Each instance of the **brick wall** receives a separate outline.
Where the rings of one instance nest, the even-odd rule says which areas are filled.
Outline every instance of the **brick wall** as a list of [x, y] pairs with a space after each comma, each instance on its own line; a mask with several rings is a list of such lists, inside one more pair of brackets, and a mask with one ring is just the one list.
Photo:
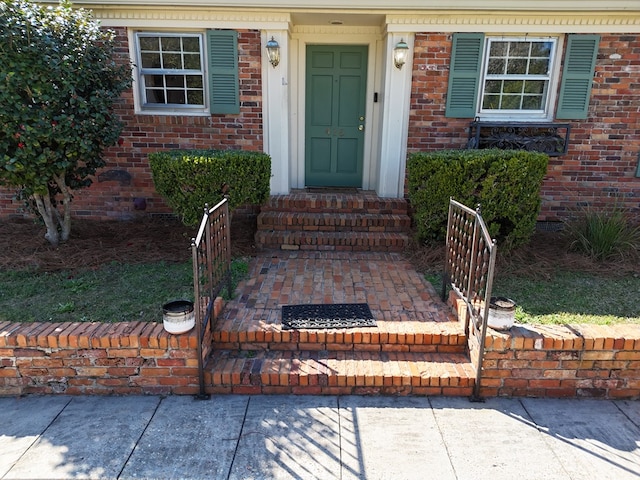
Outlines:
[[[623, 398], [640, 398], [640, 325], [624, 324], [611, 326], [595, 325], [516, 325], [506, 331], [487, 330], [480, 391], [480, 396], [533, 397]], [[462, 300], [450, 294], [449, 301], [461, 322], [465, 321], [466, 309]], [[468, 341], [472, 361], [477, 366], [478, 341], [471, 335]]]
[[[585, 121], [572, 121], [571, 139], [568, 154], [551, 158], [547, 175], [542, 186], [542, 207], [540, 220], [557, 220], [586, 205], [604, 207], [616, 204], [631, 208], [640, 214], [640, 178], [635, 177], [640, 151], [640, 81], [637, 76], [640, 71], [640, 35], [602, 35], [588, 117]], [[467, 140], [469, 119], [444, 118], [452, 35], [438, 33], [420, 33], [415, 40], [408, 152], [447, 148], [464, 148]]]
[[[134, 115], [133, 90], [125, 92], [115, 110], [125, 123], [119, 144], [108, 149], [105, 154], [107, 166], [100, 170], [91, 188], [76, 191], [72, 206], [74, 216], [101, 219], [131, 219], [150, 213], [170, 213], [171, 211], [155, 191], [147, 158], [148, 154], [160, 150], [186, 148], [242, 149], [256, 151], [263, 150], [260, 34], [258, 30], [239, 30], [238, 35], [240, 94], [241, 109], [238, 115], [185, 116], [147, 115]], [[0, 187], [0, 217], [19, 214], [22, 207], [21, 202], [12, 200], [13, 190]], [[126, 28], [116, 30], [118, 46], [116, 52], [120, 59], [129, 59], [129, 48]], [[136, 210], [133, 203], [135, 198], [143, 198], [146, 202], [146, 210]]]
[[[640, 111], [638, 107], [640, 87], [640, 35], [602, 35], [588, 117], [586, 121], [573, 121], [568, 154], [551, 159], [541, 193], [543, 202], [540, 220], [558, 220], [586, 204], [598, 207], [620, 204], [640, 212], [640, 179], [635, 176], [640, 150]], [[155, 192], [147, 162], [147, 153], [163, 149], [180, 148], [241, 148], [251, 150], [263, 150], [263, 142], [260, 38], [258, 30], [239, 30], [241, 109], [240, 115], [215, 115], [204, 117], [141, 115], [133, 115], [133, 92], [125, 92], [117, 111], [126, 123], [121, 144], [107, 150], [107, 167], [103, 169], [91, 188], [76, 192], [73, 204], [74, 216], [127, 219], [150, 213], [169, 213], [169, 209]], [[409, 152], [447, 148], [462, 148], [466, 144], [469, 119], [444, 118], [452, 35], [441, 33], [418, 33], [415, 40], [408, 148]], [[22, 204], [11, 199], [14, 191], [0, 188], [0, 217], [18, 213]], [[126, 29], [117, 29], [120, 56], [128, 56]], [[134, 209], [135, 198], [145, 198], [147, 207], [144, 211]]]
[[[0, 322], [0, 396], [30, 394], [193, 394], [199, 393], [197, 342], [195, 330], [181, 335], [171, 335], [164, 330], [162, 323], [146, 322], [124, 322], [118, 323], [76, 322], [54, 323], [46, 322], [24, 323]], [[214, 304], [214, 316], [219, 315], [224, 305], [219, 297]], [[211, 330], [206, 330], [204, 340], [205, 344], [211, 344]], [[204, 355], [209, 353], [205, 348]]]

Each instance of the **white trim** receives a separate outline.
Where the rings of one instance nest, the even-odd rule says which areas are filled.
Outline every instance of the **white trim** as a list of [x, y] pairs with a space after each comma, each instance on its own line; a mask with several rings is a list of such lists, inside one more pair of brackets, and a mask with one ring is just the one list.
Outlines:
[[[271, 194], [287, 194], [290, 190], [290, 137], [289, 118], [286, 113], [289, 109], [289, 81], [288, 68], [290, 55], [289, 50], [289, 36], [287, 30], [265, 30], [261, 32], [262, 74], [263, 135], [264, 151], [272, 157], [270, 189]], [[275, 68], [270, 64], [267, 55], [265, 45], [273, 37], [280, 46], [280, 62]]]
[[[390, 33], [386, 39], [386, 52], [384, 56], [385, 61], [383, 65], [385, 72], [383, 103], [384, 114], [382, 120], [379, 153], [380, 151], [378, 182], [376, 190], [380, 197], [402, 197], [404, 193], [404, 188], [408, 134], [408, 125], [410, 114], [410, 100], [412, 81], [412, 72], [414, 44], [414, 34], [400, 34]], [[397, 69], [393, 64], [392, 58], [395, 45], [401, 40], [405, 41], [409, 47], [409, 53], [406, 64], [401, 70]]]
[[[542, 12], [555, 11], [597, 12], [616, 11], [640, 11], [637, 0], [532, 0], [528, 2], [515, 2], [511, 0], [486, 0], [482, 3], [475, 0], [448, 0], [446, 9], [442, 7], [442, 1], [432, 0], [396, 0], [391, 7], [388, 0], [326, 0], [320, 5], [317, 0], [234, 0], [233, 4], [240, 8], [281, 8], [304, 9], [318, 9], [320, 6], [325, 9], [339, 9], [370, 10], [376, 9], [387, 10], [447, 11], [452, 12], [463, 10], [483, 11], [538, 11]], [[136, 0], [124, 3], [124, 0], [82, 0], [76, 6], [92, 8], [99, 6], [119, 6], [130, 5], [174, 8], [178, 2], [174, 0]], [[182, 4], [186, 8], [192, 7], [229, 8], [229, 0], [183, 0]], [[54, 0], [45, 0], [45, 3], [58, 3]]]

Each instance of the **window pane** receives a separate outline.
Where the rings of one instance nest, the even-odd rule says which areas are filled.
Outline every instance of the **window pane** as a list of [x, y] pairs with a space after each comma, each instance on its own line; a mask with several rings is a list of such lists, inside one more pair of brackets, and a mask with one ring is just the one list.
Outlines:
[[501, 109], [508, 110], [520, 110], [520, 103], [521, 97], [514, 95], [506, 95], [502, 97]]
[[164, 92], [163, 90], [155, 89], [145, 89], [147, 103], [156, 104], [165, 104]]
[[485, 93], [500, 93], [502, 90], [502, 84], [503, 82], [499, 80], [494, 80], [492, 81], [487, 81], [485, 84]]
[[498, 95], [485, 95], [483, 101], [482, 109], [499, 109], [500, 107], [500, 96]]
[[142, 68], [161, 68], [160, 55], [159, 53], [142, 53], [141, 58]]
[[203, 86], [203, 79], [201, 75], [187, 75], [186, 78], [186, 86], [189, 88], [202, 88]]
[[527, 96], [523, 97], [523, 104], [522, 108], [526, 110], [543, 110], [543, 98], [540, 94], [539, 96]]
[[188, 104], [193, 105], [204, 105], [203, 91], [193, 90], [188, 90], [187, 93]]
[[547, 75], [549, 72], [549, 64], [548, 60], [544, 59], [531, 59], [529, 66], [529, 74], [534, 75]]
[[162, 58], [163, 62], [163, 69], [182, 69], [182, 58], [180, 54], [170, 54], [164, 53]]
[[508, 81], [504, 81], [503, 92], [506, 93], [520, 93], [523, 91], [523, 87], [524, 81], [518, 80], [510, 80]]
[[532, 42], [531, 57], [545, 57], [547, 58], [551, 56], [552, 42]]
[[140, 45], [140, 49], [144, 51], [145, 50], [159, 51], [159, 41], [158, 37], [140, 37], [139, 39]]
[[199, 53], [197, 54], [185, 54], [184, 57], [184, 68], [187, 69], [196, 70], [200, 70], [201, 68], [200, 61], [200, 57]]
[[184, 76], [180, 75], [168, 75], [164, 78], [166, 78], [166, 86], [169, 87], [179, 87], [184, 88]]
[[491, 57], [498, 56], [506, 56], [508, 49], [509, 42], [508, 42], [495, 41], [491, 43], [490, 54]]
[[145, 77], [144, 75], [144, 80], [145, 86], [150, 87], [164, 87], [164, 76], [162, 75], [146, 75]]
[[183, 50], [186, 52], [196, 52], [199, 56], [200, 48], [200, 44], [199, 37], [183, 37]]
[[162, 50], [166, 52], [169, 51], [177, 52], [181, 51], [181, 46], [180, 37], [161, 37]]
[[527, 73], [527, 59], [509, 59], [507, 69], [507, 74], [518, 75], [523, 75]]
[[546, 82], [544, 81], [534, 81], [530, 80], [525, 82], [524, 92], [530, 94], [543, 94], [545, 90], [545, 86]]
[[510, 42], [509, 56], [514, 57], [528, 57], [530, 50], [531, 42]]
[[505, 73], [506, 62], [505, 59], [497, 58], [491, 58], [489, 61], [488, 69], [487, 73], [491, 75], [501, 75]]
[[170, 104], [185, 104], [185, 92], [182, 90], [167, 90], [167, 103]]

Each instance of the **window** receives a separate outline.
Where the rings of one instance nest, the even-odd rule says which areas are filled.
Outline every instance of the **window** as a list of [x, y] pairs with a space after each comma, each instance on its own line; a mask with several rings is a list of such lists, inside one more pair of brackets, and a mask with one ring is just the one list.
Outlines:
[[142, 108], [198, 109], [202, 110], [206, 109], [204, 56], [202, 34], [137, 33], [136, 37], [138, 57], [140, 94]]
[[[566, 36], [566, 46], [563, 62], [562, 81], [558, 88], [557, 82], [560, 72], [557, 51], [561, 50], [558, 38], [539, 38], [519, 37], [505, 38], [491, 37], [487, 38], [481, 33], [456, 33], [453, 38], [445, 116], [455, 118], [479, 118], [493, 121], [575, 119], [587, 118], [591, 91], [600, 39], [599, 35], [571, 34]], [[557, 94], [557, 110], [553, 111]]]
[[484, 63], [483, 83], [481, 89], [479, 114], [495, 114], [515, 116], [523, 115], [532, 116], [547, 116], [553, 63], [556, 44], [556, 39], [506, 39], [488, 38]]
[[233, 30], [211, 29], [201, 33], [135, 32], [135, 63], [138, 68], [136, 82], [138, 89], [136, 97], [136, 110], [141, 113], [192, 115], [217, 114], [239, 114], [240, 110], [238, 32]]

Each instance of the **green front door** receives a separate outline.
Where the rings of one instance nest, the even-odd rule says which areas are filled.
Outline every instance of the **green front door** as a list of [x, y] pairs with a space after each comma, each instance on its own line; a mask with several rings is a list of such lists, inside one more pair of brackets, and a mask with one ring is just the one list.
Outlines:
[[367, 46], [312, 45], [307, 47], [306, 91], [305, 180], [306, 186], [362, 187], [366, 86]]

